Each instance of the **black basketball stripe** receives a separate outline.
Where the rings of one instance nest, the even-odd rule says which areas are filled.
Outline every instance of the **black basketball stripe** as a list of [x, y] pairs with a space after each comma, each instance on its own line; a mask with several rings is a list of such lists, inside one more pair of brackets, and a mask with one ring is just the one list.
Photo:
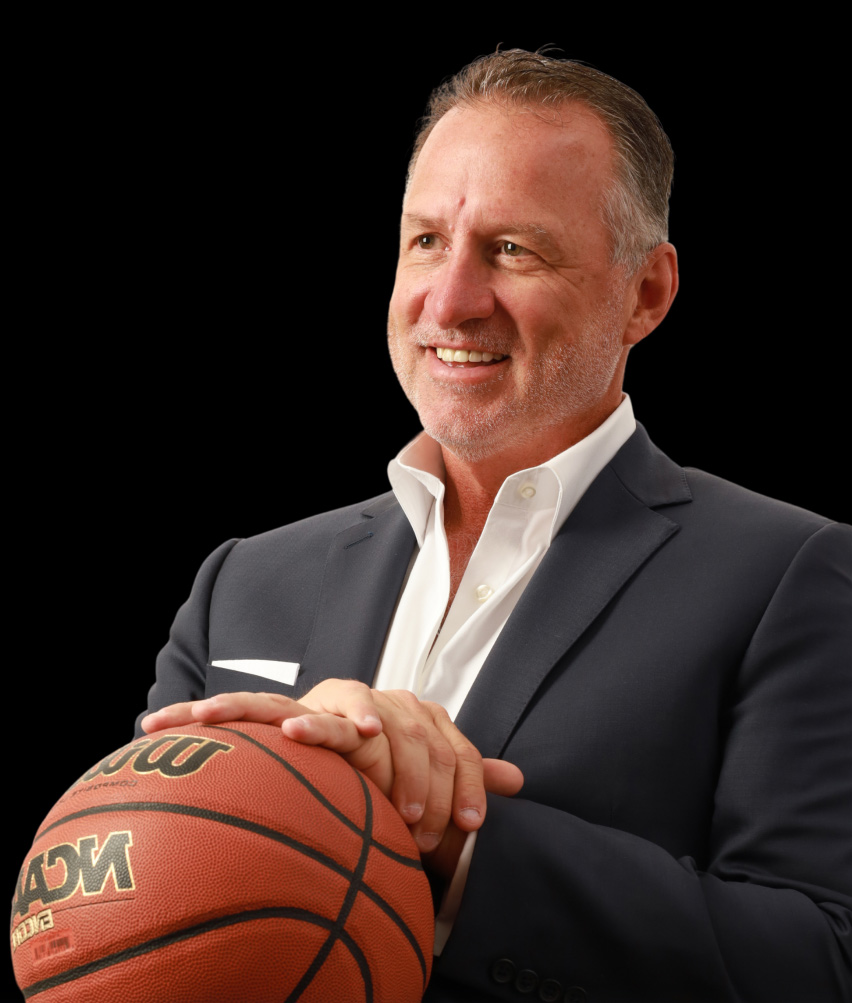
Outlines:
[[[363, 832], [356, 823], [337, 808], [299, 771], [285, 759], [251, 736], [239, 730], [217, 725], [206, 725], [206, 727], [221, 731], [225, 731], [238, 736], [251, 743], [280, 764], [322, 804], [325, 808], [352, 831], [360, 836]], [[376, 840], [371, 838], [371, 843], [377, 850], [400, 864], [419, 870], [423, 869], [420, 859], [405, 856]], [[358, 774], [357, 770], [350, 766], [353, 771]]]
[[[362, 834], [362, 842], [361, 853], [350, 883], [350, 887], [338, 913], [335, 923], [328, 936], [300, 981], [288, 997], [285, 1003], [295, 1003], [319, 971], [335, 944], [345, 930], [345, 926], [359, 890], [363, 887], [363, 880], [370, 851], [373, 819], [372, 799], [368, 788], [363, 778], [358, 774], [365, 802], [365, 825]], [[368, 993], [368, 998], [372, 999], [372, 986]]]
[[426, 962], [418, 941], [402, 917], [380, 896], [368, 884], [362, 884], [361, 891], [391, 919], [408, 941], [416, 956], [421, 969], [424, 985], [424, 992], [426, 987], [427, 973]]
[[[328, 930], [334, 929], [334, 921], [303, 909], [279, 907], [270, 907], [256, 910], [227, 915], [155, 938], [31, 984], [22, 990], [25, 1000], [37, 994], [140, 956], [224, 927], [251, 921], [280, 918], [304, 921]], [[366, 1003], [372, 1003], [373, 995], [372, 980], [368, 962], [360, 948], [345, 930], [341, 930], [337, 936], [346, 946], [359, 968], [363, 978], [367, 994]]]
[[[97, 814], [108, 814], [114, 811], [157, 811], [183, 815], [234, 826], [294, 848], [327, 867], [351, 882], [353, 871], [312, 847], [302, 843], [285, 834], [240, 817], [188, 805], [159, 802], [118, 802], [113, 804], [93, 806], [66, 815], [38, 832], [33, 842], [55, 828], [75, 819]], [[368, 885], [362, 883], [360, 890], [384, 912], [397, 926], [413, 948], [423, 975], [425, 988], [426, 964], [422, 951], [415, 937], [404, 920], [391, 905]]]
[[[241, 730], [219, 725], [206, 725], [212, 729], [228, 732], [247, 741], [272, 758], [282, 766], [318, 800], [325, 808], [355, 833], [363, 837], [364, 832], [356, 823], [338, 809], [298, 770], [288, 761], [261, 742]], [[392, 920], [408, 941], [416, 956], [421, 969], [425, 990], [427, 978], [427, 970], [426, 961], [419, 943], [409, 927], [398, 913], [368, 885], [363, 884], [361, 890]], [[381, 843], [370, 835], [370, 845], [386, 856], [403, 865], [423, 871], [421, 860], [404, 856]], [[360, 772], [350, 765], [362, 786], [366, 788]]]
[[67, 815], [43, 829], [36, 836], [36, 840], [58, 826], [75, 819], [92, 815], [107, 814], [117, 811], [156, 811], [188, 816], [233, 826], [270, 839], [295, 849], [350, 880], [352, 871], [310, 845], [301, 842], [286, 834], [240, 817], [203, 808], [178, 803], [152, 802], [118, 802], [110, 804], [93, 806]]

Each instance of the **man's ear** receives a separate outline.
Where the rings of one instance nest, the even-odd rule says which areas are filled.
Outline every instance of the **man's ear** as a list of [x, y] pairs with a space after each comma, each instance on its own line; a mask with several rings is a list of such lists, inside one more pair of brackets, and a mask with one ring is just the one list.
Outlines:
[[678, 269], [676, 248], [670, 243], [661, 243], [649, 255], [646, 261], [629, 283], [633, 290], [634, 308], [625, 330], [623, 342], [625, 346], [635, 345], [657, 327], [667, 314], [678, 290]]

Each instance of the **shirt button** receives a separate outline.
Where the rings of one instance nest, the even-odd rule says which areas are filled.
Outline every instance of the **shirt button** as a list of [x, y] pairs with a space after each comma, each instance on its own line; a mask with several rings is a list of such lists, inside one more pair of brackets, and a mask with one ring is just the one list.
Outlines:
[[520, 494], [525, 498], [530, 499], [534, 497], [536, 493], [536, 488], [529, 484], [523, 486], [520, 490]]
[[479, 602], [485, 602], [493, 593], [493, 589], [489, 586], [483, 584], [476, 588], [476, 596]]

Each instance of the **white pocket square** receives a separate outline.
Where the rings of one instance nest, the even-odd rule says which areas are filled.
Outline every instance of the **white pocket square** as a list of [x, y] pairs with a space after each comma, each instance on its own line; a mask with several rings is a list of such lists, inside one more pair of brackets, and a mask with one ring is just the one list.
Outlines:
[[301, 663], [261, 659], [231, 659], [214, 661], [210, 664], [216, 667], [250, 674], [267, 678], [291, 686], [295, 684]]

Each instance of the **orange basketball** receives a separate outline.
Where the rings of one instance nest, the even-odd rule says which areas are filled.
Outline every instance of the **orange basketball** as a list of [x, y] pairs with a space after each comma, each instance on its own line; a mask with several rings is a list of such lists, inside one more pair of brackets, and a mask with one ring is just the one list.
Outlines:
[[282, 1003], [286, 1001], [402, 1003], [421, 999], [429, 977], [433, 943], [433, 902], [414, 841], [393, 807], [374, 785], [333, 752], [290, 742], [272, 725], [236, 722], [214, 726], [193, 725], [153, 734], [121, 748], [88, 771], [60, 799], [42, 825], [21, 871], [12, 908], [11, 939], [16, 977], [26, 999], [39, 1003], [221, 1003]]

